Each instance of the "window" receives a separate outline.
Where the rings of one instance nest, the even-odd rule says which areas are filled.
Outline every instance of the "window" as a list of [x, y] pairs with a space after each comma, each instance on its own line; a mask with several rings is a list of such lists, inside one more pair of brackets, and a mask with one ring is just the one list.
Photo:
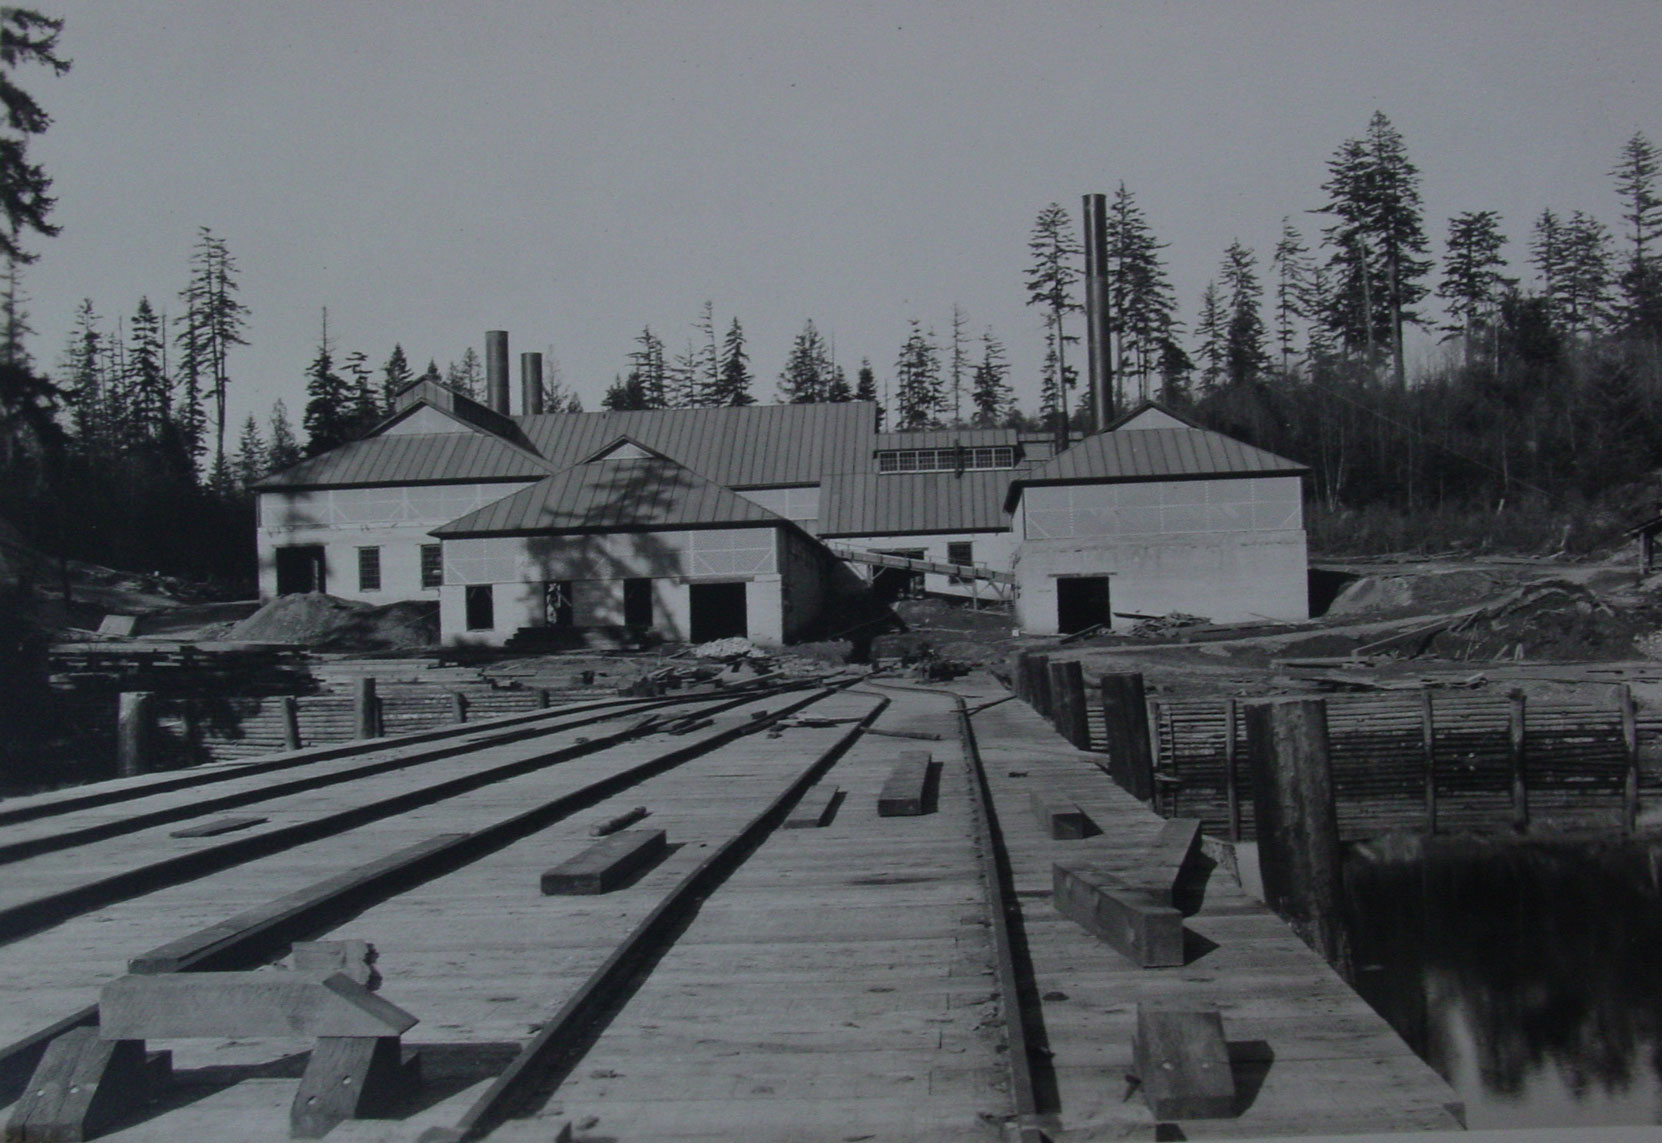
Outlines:
[[955, 446], [945, 448], [884, 450], [877, 453], [879, 472], [888, 473], [967, 470], [972, 469], [1007, 469], [1015, 465], [1015, 448], [1011, 446], [997, 446], [969, 447]]
[[954, 565], [965, 566], [973, 566], [973, 542], [948, 542], [947, 547], [947, 562]]
[[467, 585], [465, 597], [466, 626], [468, 630], [489, 630], [494, 628], [494, 606], [493, 585]]
[[365, 592], [379, 591], [381, 587], [380, 547], [359, 547], [358, 552], [358, 590]]
[[442, 545], [438, 544], [425, 544], [420, 546], [420, 580], [422, 588], [435, 588], [443, 585]]

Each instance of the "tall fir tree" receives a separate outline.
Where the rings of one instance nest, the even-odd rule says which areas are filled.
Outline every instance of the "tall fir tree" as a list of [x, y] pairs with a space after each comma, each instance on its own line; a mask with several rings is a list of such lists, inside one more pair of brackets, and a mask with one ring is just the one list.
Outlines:
[[343, 444], [350, 439], [354, 428], [350, 390], [346, 383], [334, 370], [333, 355], [328, 329], [328, 317], [326, 307], [323, 312], [321, 333], [316, 355], [307, 370], [307, 404], [304, 411], [302, 425], [307, 434], [306, 453], [314, 456]]
[[971, 400], [975, 410], [972, 423], [977, 427], [989, 428], [1003, 425], [1010, 415], [1013, 403], [1008, 377], [1010, 367], [1002, 344], [989, 327], [983, 331], [981, 360], [973, 368]]
[[926, 428], [938, 424], [938, 416], [947, 402], [940, 366], [939, 351], [931, 335], [923, 331], [917, 318], [909, 320], [909, 333], [896, 361], [895, 374], [895, 397], [898, 429], [902, 431]]
[[1298, 336], [1301, 324], [1308, 321], [1313, 311], [1310, 305], [1310, 258], [1301, 233], [1293, 226], [1289, 217], [1284, 217], [1280, 236], [1272, 256], [1272, 264], [1276, 275], [1274, 296], [1275, 316], [1275, 344], [1280, 355], [1282, 375], [1290, 374], [1292, 360], [1298, 349]]
[[350, 395], [352, 429], [352, 436], [358, 436], [367, 431], [380, 421], [383, 415], [383, 408], [374, 383], [373, 374], [367, 362], [367, 354], [361, 350], [356, 350], [345, 357], [342, 368], [344, 375], [343, 380]]
[[232, 462], [232, 474], [238, 490], [246, 492], [269, 471], [269, 450], [261, 435], [257, 420], [251, 413], [244, 421]]
[[886, 411], [879, 397], [875, 374], [869, 358], [862, 358], [860, 367], [857, 371], [857, 376], [853, 399], [857, 401], [868, 401], [876, 405], [876, 428], [882, 432]]
[[742, 406], [755, 403], [751, 391], [752, 380], [744, 333], [738, 318], [734, 316], [723, 339], [717, 384], [704, 400], [710, 406]]
[[1266, 332], [1261, 313], [1262, 288], [1258, 278], [1256, 254], [1236, 239], [1227, 250], [1219, 274], [1224, 296], [1222, 300], [1226, 315], [1224, 367], [1229, 385], [1242, 385], [1258, 381], [1270, 364], [1266, 348]]
[[165, 372], [165, 347], [161, 320], [146, 297], [141, 297], [130, 324], [129, 349], [125, 363], [129, 398], [129, 414], [133, 419], [135, 433], [146, 440], [161, 440], [172, 415], [171, 384]]
[[1227, 376], [1229, 325], [1229, 316], [1226, 306], [1220, 298], [1216, 282], [1208, 282], [1203, 292], [1195, 330], [1198, 343], [1196, 356], [1200, 363], [1200, 388], [1203, 396], [1216, 391]]
[[467, 346], [459, 361], [451, 364], [446, 373], [446, 384], [452, 389], [476, 401], [483, 400], [483, 370], [479, 355], [472, 346]]
[[188, 308], [185, 335], [189, 344], [181, 346], [205, 398], [212, 400], [215, 449], [214, 471], [224, 480], [227, 473], [225, 442], [231, 347], [248, 344], [242, 336], [250, 314], [238, 297], [237, 266], [225, 242], [207, 226], [201, 226], [191, 256], [190, 282], [180, 296]]
[[1656, 181], [1662, 158], [1655, 147], [1642, 132], [1637, 132], [1624, 144], [1617, 164], [1610, 172], [1622, 203], [1622, 219], [1627, 226], [1626, 237], [1632, 246], [1620, 281], [1623, 297], [1623, 321], [1628, 328], [1653, 340], [1662, 335], [1662, 252], [1657, 249], [1662, 240], [1662, 197], [1658, 196]]
[[787, 403], [815, 403], [825, 401], [833, 370], [829, 348], [810, 317], [794, 341], [778, 381], [780, 399]]
[[1149, 399], [1151, 380], [1158, 370], [1162, 344], [1172, 337], [1176, 321], [1176, 301], [1160, 252], [1166, 245], [1158, 242], [1132, 193], [1122, 181], [1107, 209], [1106, 234], [1110, 272], [1109, 299], [1111, 335], [1115, 341], [1114, 368], [1117, 407], [1123, 407], [1128, 399], [1130, 383], [1135, 380], [1137, 401]]
[[1437, 292], [1446, 302], [1450, 321], [1443, 328], [1449, 335], [1463, 337], [1465, 358], [1469, 366], [1489, 344], [1502, 297], [1518, 282], [1504, 273], [1507, 264], [1500, 251], [1507, 241], [1500, 231], [1500, 216], [1494, 210], [1460, 213], [1449, 220], [1443, 276]]
[[37, 100], [16, 83], [15, 74], [22, 65], [42, 66], [61, 76], [69, 70], [72, 63], [58, 54], [58, 40], [64, 22], [27, 8], [0, 6], [0, 102], [6, 113], [0, 117], [0, 210], [5, 216], [5, 224], [0, 227], [0, 256], [14, 264], [34, 262], [36, 256], [23, 248], [23, 236], [27, 231], [49, 238], [60, 231], [48, 218], [57, 201], [50, 195], [52, 180], [41, 165], [30, 161], [29, 143], [48, 129], [52, 120]]
[[662, 409], [668, 407], [669, 393], [668, 369], [662, 342], [647, 325], [635, 340], [637, 348], [629, 354], [630, 369], [629, 377], [638, 387], [642, 409]]
[[948, 369], [951, 424], [956, 425], [964, 424], [963, 413], [964, 381], [969, 369], [966, 351], [967, 339], [964, 331], [967, 327], [967, 318], [961, 306], [955, 302], [951, 311], [949, 370]]
[[381, 395], [382, 407], [389, 412], [395, 408], [397, 395], [415, 379], [401, 344], [396, 342], [394, 347], [382, 368]]
[[267, 455], [268, 471], [279, 472], [297, 463], [304, 457], [289, 419], [285, 403], [279, 398], [273, 405], [268, 423], [269, 441]]
[[1025, 281], [1028, 305], [1042, 307], [1050, 330], [1046, 360], [1058, 445], [1066, 447], [1068, 414], [1067, 392], [1071, 375], [1066, 363], [1066, 346], [1078, 338], [1066, 333], [1065, 317], [1081, 309], [1073, 292], [1079, 276], [1076, 261], [1081, 252], [1066, 211], [1058, 203], [1051, 203], [1039, 213], [1030, 232], [1028, 247], [1031, 258]]

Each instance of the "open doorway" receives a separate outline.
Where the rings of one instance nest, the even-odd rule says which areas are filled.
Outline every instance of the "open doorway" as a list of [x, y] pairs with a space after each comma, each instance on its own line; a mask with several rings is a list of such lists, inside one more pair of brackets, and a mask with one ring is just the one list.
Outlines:
[[748, 636], [746, 585], [743, 581], [726, 583], [697, 583], [689, 585], [690, 638], [693, 643], [703, 643], [719, 639]]
[[291, 545], [279, 547], [275, 550], [276, 578], [276, 593], [280, 595], [326, 591], [324, 545]]
[[651, 578], [631, 578], [623, 580], [623, 601], [624, 623], [627, 628], [638, 630], [645, 630], [653, 626], [654, 616], [652, 582]]
[[[876, 569], [872, 582], [872, 592], [877, 601], [886, 606], [900, 599], [921, 599], [924, 594], [924, 573], [898, 568], [881, 567]], [[889, 555], [918, 560], [925, 559], [925, 549], [902, 549], [898, 550], [881, 550], [878, 554]]]
[[1056, 581], [1057, 595], [1057, 629], [1059, 634], [1071, 634], [1099, 624], [1111, 623], [1109, 580], [1106, 576], [1061, 577]]

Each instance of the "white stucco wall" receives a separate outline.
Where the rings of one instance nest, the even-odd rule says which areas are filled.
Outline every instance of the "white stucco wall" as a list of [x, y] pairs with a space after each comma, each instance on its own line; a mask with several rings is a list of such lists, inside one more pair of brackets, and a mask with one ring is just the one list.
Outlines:
[[735, 489], [736, 494], [760, 506], [800, 525], [810, 531], [816, 530], [820, 514], [821, 491], [818, 485], [763, 489]]
[[[1018, 585], [1017, 618], [1024, 632], [1053, 635], [1057, 630], [1057, 578], [1069, 576], [1108, 576], [1111, 610], [1149, 615], [1183, 612], [1222, 622], [1308, 618], [1308, 563], [1302, 519], [1301, 481], [1298, 476], [1033, 487], [1024, 489], [1015, 524], [1023, 539], [1015, 568]], [[1115, 627], [1135, 621], [1115, 618]]]
[[[279, 546], [320, 545], [325, 547], [326, 588], [330, 595], [376, 603], [438, 598], [438, 589], [421, 587], [419, 548], [437, 542], [430, 530], [526, 487], [529, 481], [464, 484], [262, 492], [258, 499], [257, 547], [261, 598], [268, 599], [277, 593], [275, 551]], [[381, 589], [370, 593], [358, 590], [358, 548], [368, 546], [380, 547]]]

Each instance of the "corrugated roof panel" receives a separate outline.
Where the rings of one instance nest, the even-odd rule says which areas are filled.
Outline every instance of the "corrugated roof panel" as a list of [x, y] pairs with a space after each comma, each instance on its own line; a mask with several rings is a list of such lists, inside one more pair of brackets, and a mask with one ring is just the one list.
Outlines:
[[1307, 471], [1303, 465], [1208, 430], [1161, 428], [1100, 434], [1085, 439], [1053, 459], [1032, 468], [1020, 481], [1027, 483], [1066, 482], [1076, 480], [1127, 480], [1193, 476], [1224, 476], [1271, 472], [1297, 473]]
[[431, 482], [467, 482], [534, 478], [552, 472], [552, 467], [537, 457], [495, 437], [479, 433], [444, 433], [440, 434], [392, 434], [351, 442], [270, 476], [255, 485], [259, 489], [385, 485]]

